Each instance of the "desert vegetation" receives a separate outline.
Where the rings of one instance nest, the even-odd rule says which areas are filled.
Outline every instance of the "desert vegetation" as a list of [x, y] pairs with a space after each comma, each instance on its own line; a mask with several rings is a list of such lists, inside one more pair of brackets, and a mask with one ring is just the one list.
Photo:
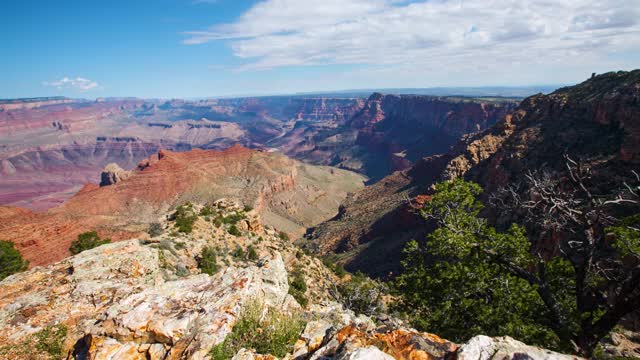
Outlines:
[[155, 237], [159, 236], [163, 234], [164, 230], [161, 224], [157, 222], [154, 222], [149, 225], [149, 227], [148, 232], [151, 237]]
[[283, 357], [292, 349], [295, 342], [302, 331], [305, 324], [300, 315], [296, 313], [290, 314], [284, 313], [277, 309], [269, 308], [265, 313], [263, 304], [257, 300], [251, 300], [244, 307], [232, 331], [223, 342], [213, 348], [210, 353], [213, 360], [227, 360], [232, 358], [241, 348], [254, 349], [260, 354], [268, 354], [279, 357]]
[[432, 200], [422, 209], [422, 215], [437, 226], [426, 241], [412, 241], [405, 247], [404, 272], [395, 281], [402, 308], [416, 327], [438, 333], [453, 340], [462, 341], [476, 334], [509, 335], [530, 343], [591, 356], [599, 341], [615, 327], [622, 317], [640, 307], [640, 296], [637, 285], [640, 280], [640, 235], [638, 215], [619, 219], [612, 216], [616, 207], [637, 201], [636, 189], [626, 184], [606, 195], [595, 195], [586, 187], [587, 176], [576, 163], [568, 162], [568, 183], [547, 174], [528, 174], [528, 197], [523, 197], [518, 189], [504, 189], [495, 198], [509, 210], [509, 204], [525, 212], [525, 222], [530, 220], [540, 229], [562, 235], [557, 256], [539, 252], [529, 239], [524, 226], [515, 223], [500, 232], [480, 216], [484, 205], [477, 199], [482, 190], [479, 185], [461, 180], [438, 184]]
[[24, 260], [20, 252], [14, 247], [14, 243], [9, 241], [0, 241], [0, 281], [10, 275], [26, 270], [28, 266], [28, 261]]
[[308, 302], [309, 302], [306, 296], [307, 287], [306, 280], [305, 276], [301, 268], [297, 265], [289, 274], [289, 294], [294, 297], [297, 302], [303, 307], [307, 306]]
[[78, 235], [77, 240], [72, 242], [69, 248], [70, 253], [75, 255], [83, 251], [91, 249], [111, 242], [111, 240], [107, 238], [103, 239], [102, 240], [96, 231], [90, 231]]
[[374, 315], [382, 313], [387, 309], [383, 297], [389, 293], [387, 285], [377, 280], [372, 279], [359, 272], [354, 274], [350, 274], [344, 279], [333, 287], [332, 292], [334, 296], [344, 307], [353, 311], [357, 314]]
[[22, 343], [15, 345], [0, 346], [0, 355], [22, 358], [49, 359], [58, 359], [63, 358], [65, 352], [64, 345], [64, 341], [68, 332], [66, 325], [54, 325], [45, 327], [39, 331], [34, 333], [25, 339]]
[[204, 273], [211, 275], [215, 274], [219, 268], [217, 262], [217, 258], [216, 251], [213, 247], [207, 246], [203, 248], [201, 255], [197, 258], [198, 268]]
[[169, 219], [175, 221], [175, 226], [177, 230], [186, 234], [190, 234], [193, 230], [193, 225], [198, 217], [193, 208], [193, 204], [189, 203], [185, 203], [185, 204], [178, 206], [175, 211]]

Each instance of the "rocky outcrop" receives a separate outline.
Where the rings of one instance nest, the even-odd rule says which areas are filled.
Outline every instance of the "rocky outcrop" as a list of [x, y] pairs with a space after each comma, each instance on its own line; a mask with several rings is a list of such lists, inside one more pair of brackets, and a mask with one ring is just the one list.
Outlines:
[[[211, 348], [225, 340], [240, 318], [244, 307], [259, 304], [263, 310], [297, 313], [306, 324], [285, 359], [449, 359], [464, 356], [468, 359], [492, 359], [499, 355], [514, 359], [529, 356], [534, 359], [566, 359], [561, 355], [527, 346], [512, 339], [481, 337], [461, 346], [429, 333], [417, 332], [398, 320], [383, 314], [373, 319], [363, 315], [358, 315], [332, 300], [330, 290], [339, 279], [317, 259], [303, 254], [292, 244], [279, 238], [275, 229], [268, 226], [243, 226], [260, 222], [255, 211], [245, 212], [238, 201], [222, 199], [208, 206], [208, 215], [197, 216], [191, 235], [174, 233], [175, 223], [171, 220], [162, 222], [163, 233], [153, 238], [129, 240], [100, 246], [53, 264], [10, 276], [0, 282], [0, 359], [34, 358], [101, 359], [209, 359]], [[289, 293], [288, 273], [290, 269], [303, 270], [308, 277], [310, 305], [303, 309]], [[198, 264], [205, 247], [216, 250], [219, 269], [212, 275], [201, 273]], [[272, 354], [258, 354], [255, 350], [243, 348], [232, 357], [238, 360], [276, 360]], [[240, 216], [239, 233], [229, 234], [230, 224], [217, 224], [210, 217]], [[228, 250], [229, 246], [254, 247], [255, 260], [236, 256]], [[200, 213], [204, 206], [192, 205], [194, 213]], [[0, 213], [2, 217], [14, 215]]]
[[107, 186], [115, 184], [124, 180], [128, 178], [131, 174], [131, 172], [123, 170], [118, 164], [114, 163], [109, 163], [103, 170], [100, 176], [100, 186]]
[[524, 358], [532, 360], [575, 360], [580, 358], [574, 356], [564, 355], [544, 349], [527, 345], [509, 337], [492, 338], [480, 335], [471, 339], [460, 347], [457, 352], [457, 360], [516, 360]]
[[288, 293], [287, 273], [279, 253], [265, 257], [255, 265], [242, 268], [229, 267], [214, 276], [204, 274], [188, 276], [178, 281], [166, 281], [163, 277], [161, 250], [142, 244], [139, 239], [102, 246], [43, 269], [39, 268], [5, 279], [0, 285], [2, 295], [0, 299], [0, 344], [16, 343], [51, 324], [64, 324], [71, 332], [65, 340], [65, 347], [92, 359], [107, 359], [116, 358], [139, 359], [187, 356], [194, 359], [204, 359], [210, 348], [223, 340], [230, 331], [241, 308], [248, 299], [261, 297], [269, 306], [282, 306]]

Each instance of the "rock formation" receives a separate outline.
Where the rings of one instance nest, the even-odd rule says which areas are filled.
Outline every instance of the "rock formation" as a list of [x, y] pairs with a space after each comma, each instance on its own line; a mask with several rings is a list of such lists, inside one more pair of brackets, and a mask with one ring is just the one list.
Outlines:
[[131, 172], [123, 170], [118, 164], [114, 163], [109, 163], [103, 170], [100, 176], [100, 186], [106, 186], [113, 185], [126, 179], [131, 175]]
[[[262, 307], [284, 313], [300, 313], [306, 324], [286, 358], [291, 359], [443, 359], [448, 358], [473, 359], [570, 359], [574, 358], [526, 345], [509, 338], [477, 337], [460, 346], [432, 334], [421, 333], [402, 325], [401, 321], [385, 315], [374, 319], [353, 313], [331, 299], [329, 289], [335, 277], [318, 259], [302, 254], [290, 243], [279, 238], [274, 228], [258, 226], [235, 235], [228, 233], [228, 225], [217, 225], [205, 216], [198, 216], [193, 234], [172, 234], [175, 224], [170, 220], [162, 223], [165, 233], [149, 239], [135, 239], [99, 246], [45, 267], [39, 267], [9, 277], [0, 282], [0, 359], [37, 358], [56, 358], [104, 360], [109, 359], [209, 359], [211, 347], [223, 342], [233, 329], [246, 306], [257, 299]], [[310, 303], [304, 310], [289, 293], [288, 270], [303, 267], [308, 276]], [[212, 275], [199, 272], [198, 261], [204, 247], [217, 248], [220, 269]], [[211, 204], [213, 215], [226, 216], [240, 213], [243, 206], [239, 202], [222, 199]], [[245, 247], [254, 246], [257, 259], [251, 260], [237, 257], [224, 250], [229, 244]], [[276, 359], [271, 354], [257, 354], [255, 350], [242, 348], [233, 359]], [[251, 223], [260, 222], [255, 211], [248, 211], [242, 220]], [[194, 212], [203, 208], [195, 205]]]
[[188, 201], [209, 201], [224, 197], [236, 198], [260, 212], [267, 223], [289, 234], [294, 238], [304, 233], [305, 229], [334, 216], [339, 204], [348, 194], [362, 187], [364, 179], [360, 175], [343, 170], [308, 165], [288, 158], [280, 154], [247, 149], [239, 145], [223, 151], [207, 150], [196, 150], [180, 153], [163, 150], [138, 164], [138, 168], [126, 178], [110, 186], [87, 185], [65, 203], [44, 213], [11, 216], [14, 210], [6, 209], [7, 215], [0, 224], [0, 238], [13, 241], [32, 265], [44, 265], [61, 259], [66, 256], [69, 245], [80, 233], [94, 230], [115, 240], [126, 239], [145, 231], [150, 223], [158, 221], [168, 210]]

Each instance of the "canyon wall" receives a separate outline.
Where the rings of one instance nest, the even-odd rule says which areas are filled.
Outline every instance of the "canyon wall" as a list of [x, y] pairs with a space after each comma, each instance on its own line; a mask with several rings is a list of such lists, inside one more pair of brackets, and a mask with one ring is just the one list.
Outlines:
[[464, 134], [480, 131], [493, 125], [515, 107], [516, 102], [507, 99], [498, 101], [492, 100], [404, 95], [385, 95], [377, 93], [372, 95], [350, 119], [334, 128], [312, 133], [300, 127], [285, 136], [277, 143], [288, 155], [315, 163], [330, 165], [361, 172], [374, 180], [378, 180], [394, 171], [406, 169], [422, 157], [445, 152]]
[[357, 174], [342, 170], [304, 164], [280, 154], [248, 149], [238, 145], [223, 151], [198, 149], [182, 152], [162, 150], [140, 162], [130, 174], [111, 185], [99, 187], [95, 184], [86, 185], [64, 203], [45, 212], [34, 212], [14, 207], [0, 207], [0, 239], [13, 241], [32, 265], [43, 265], [59, 260], [68, 255], [69, 244], [81, 233], [94, 230], [116, 241], [145, 234], [150, 223], [161, 221], [163, 214], [188, 201], [204, 203], [223, 198], [239, 199], [243, 204], [255, 208], [264, 216], [265, 222], [295, 237], [302, 235], [306, 229], [334, 216], [339, 205], [350, 192], [354, 192], [363, 187], [364, 178]]
[[[403, 247], [408, 240], [424, 238], [431, 230], [418, 211], [429, 198], [435, 183], [461, 177], [480, 183], [485, 191], [482, 196], [485, 203], [493, 192], [505, 186], [519, 184], [529, 172], [545, 171], [561, 175], [566, 169], [565, 154], [589, 167], [596, 188], [591, 190], [595, 193], [606, 194], [616, 190], [623, 183], [632, 184], [637, 183], [634, 173], [640, 166], [640, 91], [640, 70], [629, 72], [606, 73], [574, 86], [561, 89], [549, 95], [537, 95], [527, 98], [510, 114], [486, 131], [466, 137], [445, 154], [427, 157], [418, 161], [411, 168], [392, 174], [356, 193], [343, 204], [337, 217], [309, 231], [307, 247], [320, 254], [338, 253], [345, 261], [347, 270], [360, 270], [379, 277], [391, 277], [399, 271]], [[489, 208], [485, 215], [498, 225], [507, 225], [516, 220], [517, 214]], [[554, 252], [552, 239], [538, 239], [534, 229], [530, 229], [531, 239]]]

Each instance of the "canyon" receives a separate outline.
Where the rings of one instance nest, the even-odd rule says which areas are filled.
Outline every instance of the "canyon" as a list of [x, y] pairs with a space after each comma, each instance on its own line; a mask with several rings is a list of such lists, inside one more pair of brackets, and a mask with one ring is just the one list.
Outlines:
[[[444, 97], [374, 93], [367, 98], [282, 97], [198, 100], [99, 99], [95, 101], [59, 99], [13, 101], [1, 109], [0, 239], [10, 241], [29, 264], [29, 269], [0, 281], [0, 344], [0, 358], [20, 357], [52, 329], [65, 329], [57, 344], [67, 357], [99, 359], [120, 358], [208, 358], [233, 332], [253, 298], [262, 300], [260, 312], [301, 313], [306, 322], [285, 358], [320, 359], [510, 358], [575, 359], [505, 337], [477, 336], [459, 344], [413, 329], [401, 319], [376, 311], [376, 319], [354, 312], [338, 288], [365, 275], [390, 281], [401, 271], [402, 250], [410, 239], [424, 239], [434, 228], [419, 212], [432, 197], [435, 183], [461, 178], [477, 182], [484, 190], [480, 198], [488, 205], [481, 215], [500, 230], [523, 219], [518, 211], [509, 212], [489, 200], [508, 185], [517, 188], [530, 173], [562, 174], [570, 158], [589, 168], [589, 191], [605, 195], [623, 183], [634, 192], [640, 158], [640, 70], [597, 75], [580, 84], [524, 99]], [[72, 242], [91, 230], [112, 242], [70, 257]], [[616, 341], [604, 339], [601, 346], [614, 355], [636, 351], [632, 332], [615, 333]], [[553, 236], [529, 228], [532, 245], [551, 257], [560, 251]], [[273, 356], [246, 348], [234, 349], [233, 359], [265, 359]], [[193, 231], [183, 231], [178, 222], [178, 211], [193, 211]], [[201, 264], [208, 250], [223, 261], [209, 274]], [[637, 316], [630, 313], [622, 319], [632, 330]], [[384, 307], [394, 303], [393, 295], [383, 295]], [[626, 208], [624, 213], [640, 211], [635, 203]]]
[[185, 152], [162, 150], [139, 163], [136, 169], [116, 183], [88, 184], [63, 204], [41, 213], [15, 207], [0, 207], [0, 238], [14, 242], [32, 266], [49, 264], [67, 256], [70, 243], [81, 233], [95, 230], [101, 235], [116, 240], [144, 235], [151, 223], [160, 221], [165, 213], [179, 205], [191, 201], [212, 201], [222, 197], [233, 197], [262, 214], [266, 223], [296, 237], [302, 235], [306, 229], [335, 215], [335, 210], [348, 194], [362, 187], [365, 179], [360, 175], [344, 170], [302, 163], [277, 153], [253, 150], [237, 145], [223, 151], [197, 149]]
[[128, 98], [107, 98], [94, 101], [62, 98], [29, 99], [0, 102], [0, 204], [25, 207], [39, 212], [62, 204], [87, 183], [98, 183], [101, 169], [112, 162], [127, 170], [134, 169], [139, 162], [162, 149], [174, 151], [187, 151], [195, 148], [220, 150], [238, 144], [251, 148], [277, 150], [289, 156], [312, 164], [333, 166], [358, 172], [368, 177], [371, 183], [394, 171], [406, 169], [419, 158], [445, 151], [463, 134], [480, 130], [492, 125], [515, 106], [515, 99], [488, 99], [374, 94], [367, 99], [361, 98], [286, 96], [251, 98], [198, 100], [147, 100]]
[[[518, 219], [516, 214], [490, 205], [489, 200], [493, 194], [506, 187], [521, 184], [527, 174], [544, 172], [562, 174], [566, 169], [565, 154], [590, 169], [594, 193], [605, 194], [615, 190], [621, 184], [637, 184], [635, 172], [640, 166], [640, 70], [629, 72], [615, 72], [600, 75], [574, 86], [559, 89], [548, 95], [538, 94], [523, 100], [519, 106], [493, 126], [481, 132], [463, 137], [450, 151], [420, 159], [412, 167], [392, 174], [350, 196], [340, 209], [336, 217], [309, 230], [305, 246], [315, 253], [334, 256], [352, 271], [363, 271], [375, 277], [391, 278], [401, 270], [402, 249], [408, 240], [423, 239], [434, 227], [423, 219], [419, 211], [433, 192], [433, 184], [461, 177], [478, 183], [485, 189], [481, 197], [489, 207], [484, 213], [497, 225], [507, 226]], [[543, 246], [553, 247], [552, 240], [536, 239]]]

